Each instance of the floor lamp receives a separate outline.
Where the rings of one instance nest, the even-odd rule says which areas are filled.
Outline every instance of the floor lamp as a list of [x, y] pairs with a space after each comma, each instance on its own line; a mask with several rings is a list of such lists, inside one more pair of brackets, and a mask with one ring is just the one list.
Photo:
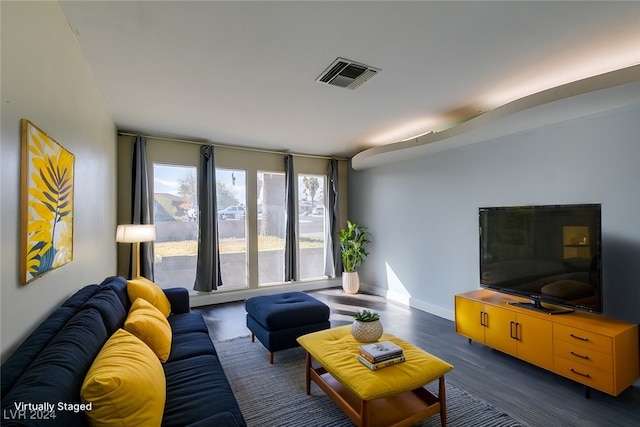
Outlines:
[[139, 268], [140, 262], [140, 243], [143, 242], [154, 241], [156, 236], [155, 225], [151, 224], [125, 224], [117, 226], [116, 238], [116, 242], [127, 243], [134, 243], [132, 257], [133, 261], [132, 272], [132, 278], [136, 278], [140, 277], [140, 272]]

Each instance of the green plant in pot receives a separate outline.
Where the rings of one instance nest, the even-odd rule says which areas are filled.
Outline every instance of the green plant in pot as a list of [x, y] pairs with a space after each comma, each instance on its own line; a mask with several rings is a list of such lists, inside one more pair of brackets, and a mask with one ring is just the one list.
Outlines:
[[367, 310], [363, 310], [354, 314], [354, 321], [351, 328], [352, 335], [357, 340], [361, 342], [374, 342], [380, 339], [383, 333], [383, 329], [379, 314], [376, 312]]
[[356, 269], [364, 260], [367, 255], [366, 246], [370, 241], [370, 234], [366, 227], [357, 224], [348, 220], [347, 228], [340, 230], [340, 243], [341, 253], [344, 271], [342, 275], [342, 285], [346, 294], [354, 294], [358, 292], [359, 288], [359, 278]]

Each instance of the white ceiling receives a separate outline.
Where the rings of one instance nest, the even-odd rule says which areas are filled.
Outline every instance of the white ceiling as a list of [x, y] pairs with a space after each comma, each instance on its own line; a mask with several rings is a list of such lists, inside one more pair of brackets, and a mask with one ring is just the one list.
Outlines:
[[[463, 120], [540, 91], [640, 63], [640, 2], [533, 1], [529, 2], [393, 1], [140, 1], [60, 1], [61, 8], [104, 95], [119, 130], [159, 136], [210, 141], [217, 143], [311, 154], [349, 156], [369, 148], [391, 143], [429, 131], [442, 131]], [[354, 91], [319, 83], [315, 79], [338, 56], [381, 68], [381, 72]]]

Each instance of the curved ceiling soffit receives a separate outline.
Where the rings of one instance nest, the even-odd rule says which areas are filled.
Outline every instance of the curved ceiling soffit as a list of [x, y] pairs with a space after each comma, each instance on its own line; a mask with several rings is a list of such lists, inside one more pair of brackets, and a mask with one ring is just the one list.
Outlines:
[[[527, 96], [501, 106], [441, 132], [429, 134], [413, 139], [367, 149], [352, 157], [350, 166], [357, 171], [422, 156], [494, 138], [524, 131], [548, 124], [571, 119], [618, 107], [635, 103], [640, 101], [640, 64], [630, 67], [576, 81]], [[599, 92], [611, 88], [605, 93]]]

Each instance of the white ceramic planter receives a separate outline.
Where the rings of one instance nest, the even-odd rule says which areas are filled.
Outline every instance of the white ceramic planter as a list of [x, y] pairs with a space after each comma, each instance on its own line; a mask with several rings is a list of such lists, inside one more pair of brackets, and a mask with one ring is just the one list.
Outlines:
[[342, 285], [343, 289], [346, 294], [356, 294], [359, 289], [359, 277], [357, 271], [352, 272], [342, 272]]
[[353, 337], [358, 341], [366, 343], [378, 341], [383, 333], [383, 327], [381, 321], [377, 320], [369, 322], [364, 322], [355, 320], [352, 325], [351, 330]]

